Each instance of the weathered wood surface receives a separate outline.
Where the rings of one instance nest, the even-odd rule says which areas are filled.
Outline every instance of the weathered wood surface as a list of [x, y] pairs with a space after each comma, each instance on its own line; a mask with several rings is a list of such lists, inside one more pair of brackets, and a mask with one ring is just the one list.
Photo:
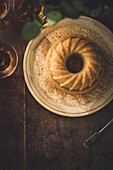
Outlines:
[[113, 101], [107, 107], [93, 115], [87, 117], [81, 118], [67, 118], [55, 115], [51, 113], [43, 108], [38, 104], [36, 102], [33, 98], [30, 98], [30, 94], [27, 90], [26, 94], [27, 96], [27, 169], [29, 170], [33, 168], [33, 170], [46, 170], [46, 169], [50, 170], [54, 169], [55, 170], [93, 170], [102, 169], [100, 170], [112, 169], [113, 167], [113, 125], [105, 132], [103, 137], [89, 150], [83, 149], [83, 142], [91, 135], [96, 131], [103, 127], [112, 117]]
[[[22, 25], [17, 21], [13, 20], [11, 25], [7, 29], [0, 31], [0, 39], [3, 39], [12, 43], [16, 49], [18, 53], [19, 57], [19, 63], [17, 68], [15, 72], [9, 77], [0, 81], [0, 170], [109, 170], [113, 169], [113, 125], [107, 130], [99, 141], [92, 147], [88, 150], [83, 147], [83, 142], [91, 135], [96, 131], [102, 128], [113, 116], [113, 101], [103, 109], [96, 113], [86, 117], [78, 118], [68, 118], [56, 115], [48, 111], [35, 101], [35, 100], [30, 93], [25, 83], [23, 75], [23, 56], [25, 49], [25, 44], [21, 37], [21, 29]], [[113, 32], [113, 12], [109, 9], [99, 20], [109, 27]]]
[[[106, 131], [102, 137], [92, 148], [88, 150], [83, 148], [83, 142], [90, 136], [95, 132], [102, 128], [113, 116], [113, 101], [106, 107], [95, 114], [86, 117], [80, 118], [68, 118], [59, 116], [52, 113], [48, 111], [38, 104], [33, 98], [26, 87], [26, 91], [27, 125], [27, 170], [58, 170], [106, 170], [113, 169], [113, 125]], [[113, 13], [110, 9], [103, 16], [98, 19], [102, 22], [107, 26], [113, 31], [113, 23], [110, 22], [113, 20]]]
[[18, 66], [15, 72], [9, 77], [0, 80], [0, 170], [24, 170], [25, 168], [25, 138], [24, 127], [25, 107], [25, 86], [23, 74], [22, 69], [23, 53], [24, 55], [25, 46], [23, 41], [21, 37], [21, 24], [17, 24], [15, 19], [14, 21], [12, 17], [12, 21], [10, 25], [6, 28], [2, 30], [0, 30], [0, 40], [3, 40], [10, 43], [14, 46], [17, 51], [19, 59]]

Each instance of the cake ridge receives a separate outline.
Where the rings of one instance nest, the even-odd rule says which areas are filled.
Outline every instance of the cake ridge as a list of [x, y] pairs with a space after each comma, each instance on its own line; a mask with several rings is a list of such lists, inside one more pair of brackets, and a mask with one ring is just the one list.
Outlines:
[[73, 75], [72, 77], [72, 74], [70, 79], [65, 80], [65, 82], [61, 83], [60, 86], [66, 86], [77, 77], [75, 76], [77, 75]]
[[83, 89], [85, 86], [85, 77], [86, 73], [83, 73], [82, 78], [82, 84], [80, 88], [80, 90], [84, 90]]
[[61, 57], [58, 58], [61, 63], [63, 60], [62, 55], [59, 55], [59, 51], [58, 53], [57, 49], [54, 49], [54, 52]]
[[80, 40], [81, 42], [81, 39], [80, 38], [76, 38], [76, 41], [78, 39], [77, 43], [75, 43], [74, 47], [71, 52], [73, 53], [77, 46]]
[[[102, 71], [103, 65], [102, 67], [103, 62], [100, 49], [93, 42], [88, 39], [88, 40], [83, 37], [78, 37], [72, 36], [74, 37], [68, 37], [64, 39], [63, 38], [56, 42], [56, 43], [49, 49], [52, 50], [51, 56], [47, 55], [47, 61], [50, 62], [49, 67], [49, 73], [51, 76], [51, 80], [53, 79], [55, 83], [59, 89], [62, 88], [70, 93], [72, 91], [81, 91], [81, 93], [86, 89], [90, 89], [93, 84], [97, 81], [98, 81]], [[74, 67], [71, 69], [68, 68], [69, 64]], [[76, 69], [74, 68], [78, 69], [76, 71], [75, 69], [73, 73], [73, 68]], [[54, 51], [58, 51], [55, 54]], [[67, 62], [72, 62], [72, 65], [71, 63]], [[56, 50], [60, 49], [59, 50], [59, 51]]]
[[[60, 41], [58, 45], [60, 46], [62, 51], [62, 55], [61, 55], [63, 59], [64, 61], [65, 59], [65, 53], [63, 43]], [[57, 45], [57, 47], [58, 47], [58, 46]]]
[[98, 73], [93, 66], [91, 67], [89, 67], [93, 72], [96, 76], [96, 79], [98, 79]]
[[64, 75], [63, 76], [61, 75], [55, 76], [52, 78], [57, 80], [60, 79], [67, 78], [71, 76], [71, 74], [68, 74]]
[[75, 88], [78, 84], [81, 78], [81, 76], [78, 76], [76, 80], [73, 84], [69, 89], [72, 90], [76, 89]]
[[[87, 48], [89, 47], [90, 48], [90, 46], [88, 46], [90, 44], [91, 45], [91, 43], [89, 41], [85, 41], [84, 39], [81, 40], [79, 45], [82, 45], [79, 47], [79, 49], [76, 50], [77, 53], [77, 52], [82, 50], [85, 49], [86, 46]], [[88, 46], [88, 47], [87, 46]]]

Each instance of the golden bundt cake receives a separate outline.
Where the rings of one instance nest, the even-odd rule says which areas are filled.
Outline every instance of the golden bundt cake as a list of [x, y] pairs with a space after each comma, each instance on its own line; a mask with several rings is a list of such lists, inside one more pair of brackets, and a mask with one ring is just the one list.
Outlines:
[[92, 87], [95, 82], [98, 81], [102, 71], [102, 63], [103, 63], [100, 51], [96, 45], [92, 42], [83, 38], [71, 37], [68, 38], [63, 40], [58, 41], [56, 44], [52, 45], [47, 55], [46, 63], [47, 67], [47, 71], [48, 71], [51, 78], [55, 83], [56, 81], [59, 88], [67, 89], [69, 91], [67, 92], [74, 91], [83, 91], [84, 89]]

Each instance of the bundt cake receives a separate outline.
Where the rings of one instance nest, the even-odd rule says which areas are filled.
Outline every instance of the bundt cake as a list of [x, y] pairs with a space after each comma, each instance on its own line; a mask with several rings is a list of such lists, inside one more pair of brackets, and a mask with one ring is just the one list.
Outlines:
[[60, 88], [67, 89], [68, 92], [73, 91], [82, 91], [86, 89], [90, 88], [98, 81], [100, 76], [101, 76], [102, 70], [103, 61], [101, 55], [101, 53], [97, 46], [92, 42], [83, 38], [72, 37], [66, 38], [68, 39], [58, 41], [57, 43], [51, 46], [46, 58], [46, 66], [48, 74], [50, 77], [52, 81], [57, 82], [57, 86]]
[[77, 19], [72, 19], [66, 18], [58, 22], [54, 25], [49, 25], [43, 28], [40, 33], [35, 39], [30, 41], [28, 45], [24, 56], [23, 69], [26, 83], [31, 93], [36, 100], [43, 106], [47, 109], [57, 114], [64, 116], [74, 117], [85, 116], [95, 112], [101, 109], [113, 99], [113, 46], [113, 35], [107, 28], [96, 21], [90, 18], [85, 17], [81, 17]]

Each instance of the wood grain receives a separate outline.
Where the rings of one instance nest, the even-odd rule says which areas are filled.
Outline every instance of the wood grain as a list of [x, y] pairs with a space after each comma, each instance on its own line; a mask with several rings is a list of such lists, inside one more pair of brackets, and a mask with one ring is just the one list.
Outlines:
[[21, 37], [21, 24], [18, 23], [17, 26], [15, 20], [12, 20], [10, 26], [0, 31], [0, 39], [10, 43], [14, 46], [17, 51], [19, 59], [18, 67], [17, 68], [15, 72], [9, 77], [0, 80], [0, 170], [14, 170], [12, 169], [19, 170], [24, 170], [25, 168], [25, 163], [24, 138], [24, 124], [25, 104], [25, 85], [23, 77], [22, 68], [23, 53], [25, 48], [24, 42], [23, 41]]
[[[26, 86], [26, 105], [27, 111], [26, 109], [27, 119], [26, 118], [27, 126], [27, 154], [26, 152], [27, 160], [27, 170], [54, 170], [104, 170], [113, 169], [113, 135], [112, 131], [113, 129], [113, 125], [107, 130], [99, 141], [93, 146], [88, 150], [83, 147], [83, 142], [95, 132], [99, 130], [112, 118], [113, 114], [113, 101], [103, 109], [92, 115], [86, 117], [78, 118], [69, 118], [56, 115], [48, 111], [37, 103], [30, 93]], [[101, 21], [113, 31], [113, 25], [110, 21], [110, 18], [112, 15], [111, 9], [105, 16], [107, 17], [102, 16], [97, 20]], [[108, 16], [109, 22], [107, 19]]]
[[[30, 93], [25, 83], [23, 75], [23, 57], [25, 49], [25, 43], [23, 40], [21, 35], [22, 25], [19, 21], [13, 18], [11, 25], [7, 28], [3, 30], [0, 30], [0, 39], [4, 40], [11, 43], [16, 49], [18, 53], [19, 59], [18, 67], [14, 73], [9, 77], [0, 81], [0, 170], [113, 170], [113, 125], [110, 126], [99, 141], [93, 146], [88, 150], [83, 147], [83, 142], [91, 135], [96, 131], [100, 130], [113, 116], [113, 101], [103, 109], [96, 113], [92, 115], [86, 117], [78, 118], [68, 118], [56, 115], [48, 111], [35, 101], [35, 100]], [[113, 31], [113, 12], [110, 8], [104, 15], [99, 18], [99, 21], [103, 22], [107, 26]]]
[[35, 101], [30, 95], [29, 91], [26, 88], [27, 114], [27, 169], [40, 170], [76, 170], [80, 169], [81, 170], [100, 169], [102, 170], [106, 168], [111, 169], [113, 166], [112, 160], [113, 152], [113, 140], [112, 135], [113, 126], [110, 127], [104, 135], [91, 149], [87, 150], [83, 147], [83, 142], [91, 135], [96, 131], [100, 129], [110, 120], [112, 116], [113, 102], [112, 102], [105, 108], [93, 115], [81, 118], [69, 118], [58, 116], [46, 110]]

